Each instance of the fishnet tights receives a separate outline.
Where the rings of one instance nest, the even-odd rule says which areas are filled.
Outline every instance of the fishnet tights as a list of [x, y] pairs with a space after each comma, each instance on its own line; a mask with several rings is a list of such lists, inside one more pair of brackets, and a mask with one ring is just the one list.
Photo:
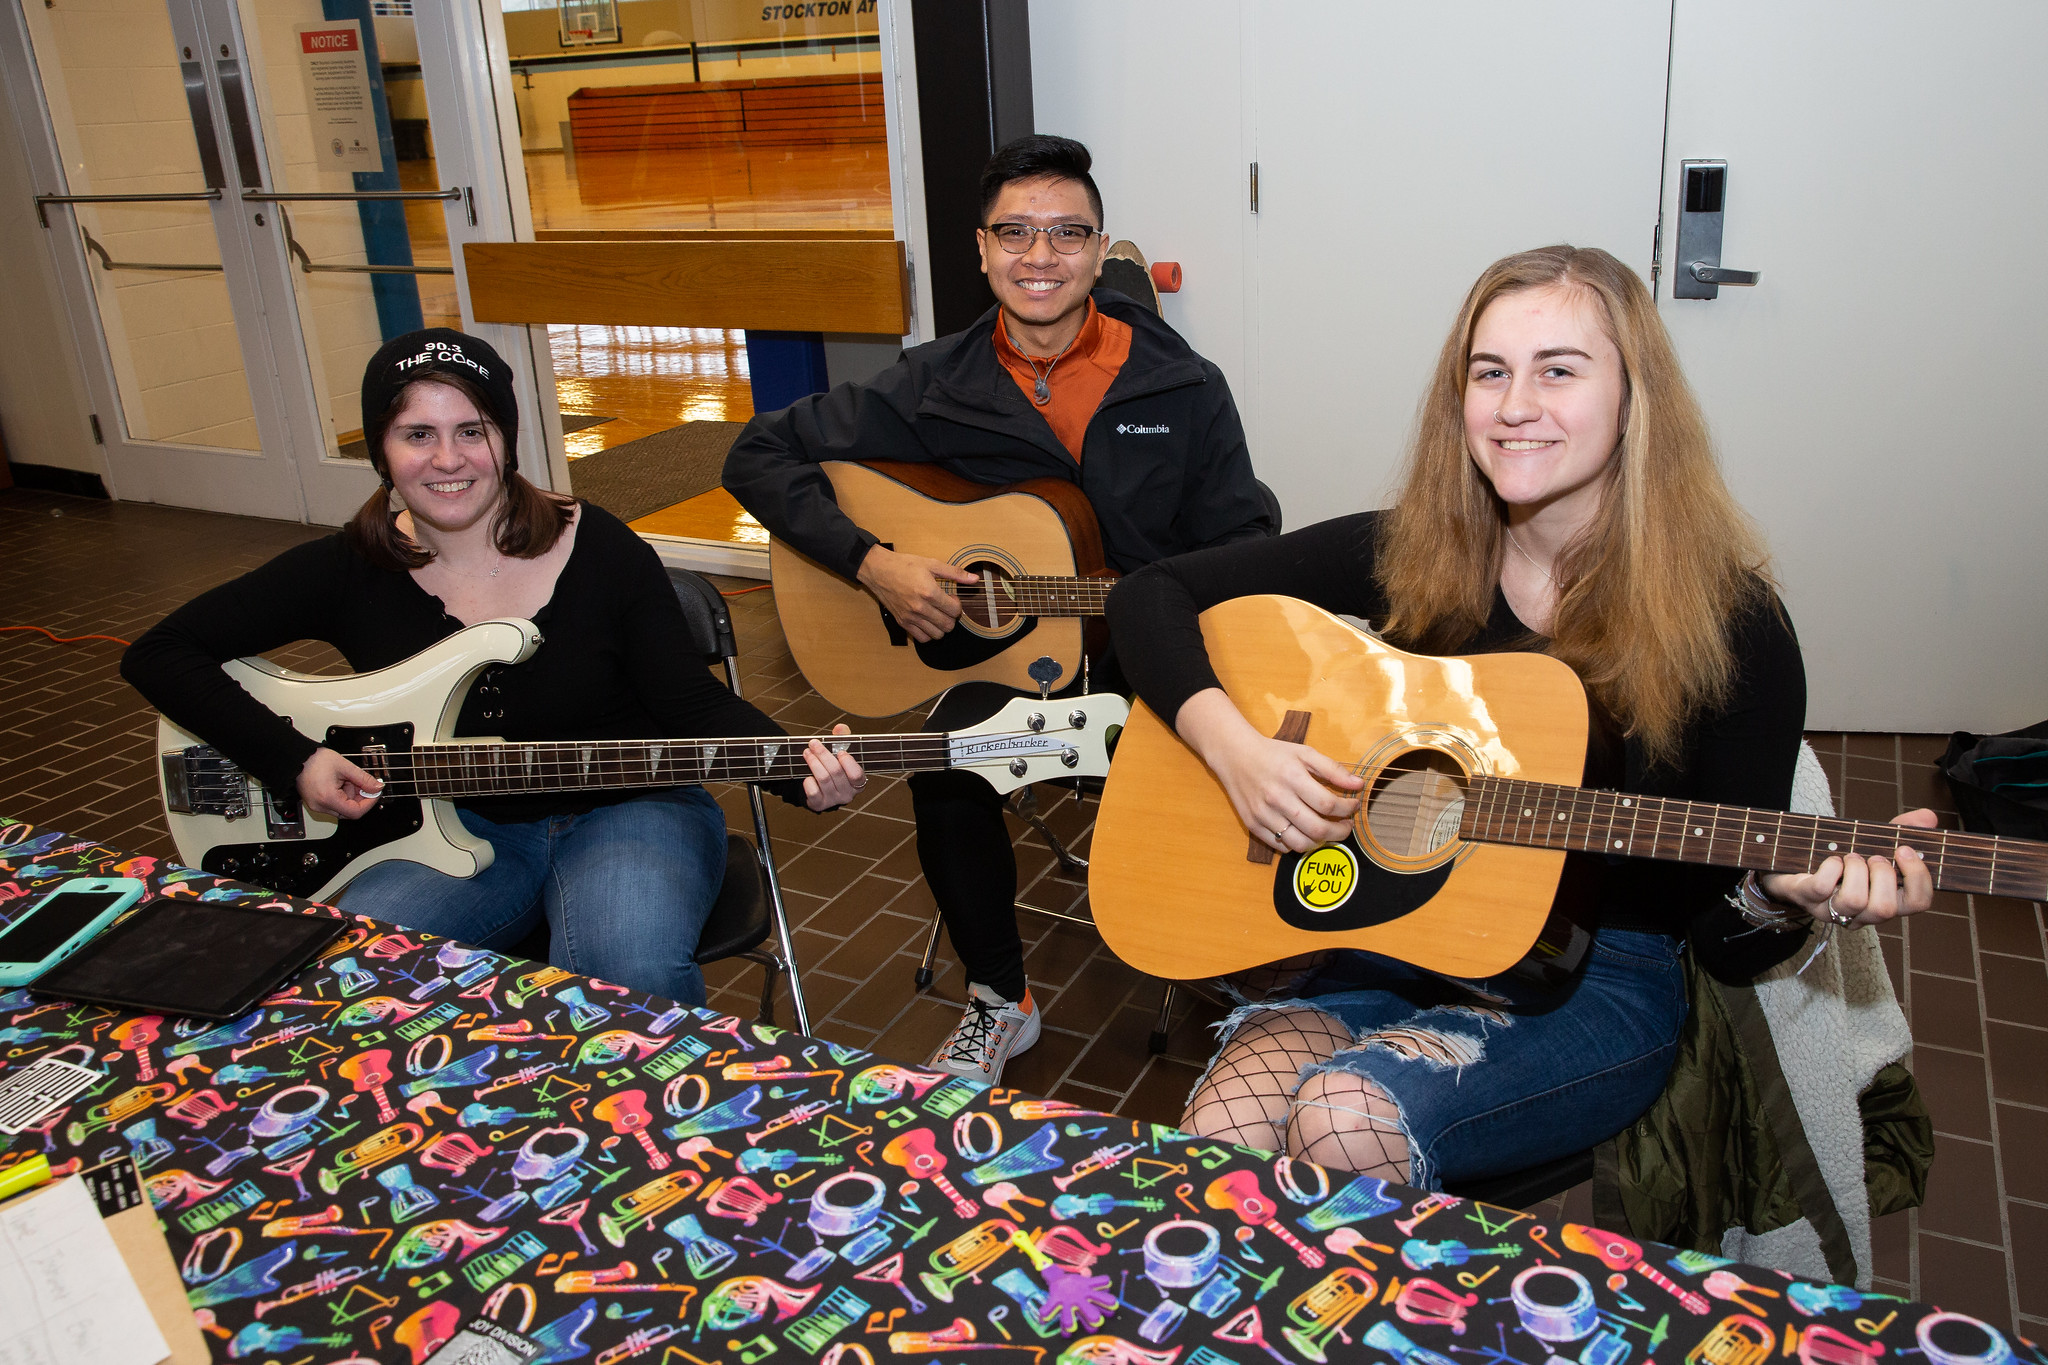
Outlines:
[[1348, 1028], [1313, 1008], [1262, 1011], [1245, 1021], [1218, 1055], [1190, 1100], [1180, 1127], [1189, 1133], [1262, 1149], [1281, 1151], [1331, 1167], [1405, 1182], [1409, 1176], [1409, 1154], [1394, 1102], [1369, 1079], [1349, 1072], [1323, 1072], [1299, 1083], [1301, 1067], [1325, 1060], [1354, 1044]]

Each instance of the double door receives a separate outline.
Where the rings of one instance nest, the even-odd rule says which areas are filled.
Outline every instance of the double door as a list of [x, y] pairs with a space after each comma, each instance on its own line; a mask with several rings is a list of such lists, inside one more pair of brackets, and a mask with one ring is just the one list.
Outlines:
[[[26, 140], [37, 202], [115, 497], [339, 525], [377, 485], [361, 439], [360, 375], [382, 341], [425, 325], [462, 326], [459, 244], [484, 233], [513, 236], [506, 176], [482, 175], [498, 135], [499, 100], [464, 71], [489, 71], [482, 31], [464, 32], [460, 6], [431, 6], [416, 25], [409, 4], [380, 0], [65, 0], [65, 4], [11, 3], [0, 17], [0, 68]], [[530, 396], [534, 361], [515, 336], [491, 338], [510, 351]]]

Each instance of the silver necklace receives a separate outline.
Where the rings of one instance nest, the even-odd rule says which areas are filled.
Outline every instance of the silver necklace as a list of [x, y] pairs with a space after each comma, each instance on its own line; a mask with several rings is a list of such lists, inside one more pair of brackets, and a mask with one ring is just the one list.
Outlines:
[[1504, 532], [1512, 548], [1527, 562], [1541, 574], [1545, 581], [1555, 587], [1555, 581], [1551, 573], [1547, 570], [1523, 549], [1513, 534], [1511, 528], [1504, 527]]
[[1058, 354], [1050, 359], [1042, 373], [1038, 369], [1038, 358], [1018, 350], [1031, 366], [1035, 376], [1033, 400], [1036, 405], [1047, 406], [1052, 398], [1049, 383], [1050, 375], [1059, 361], [1079, 338], [1079, 332]]
[[456, 568], [444, 559], [437, 556], [437, 559], [447, 571], [461, 577], [472, 579], [497, 578], [503, 566], [505, 557], [502, 551], [498, 551], [498, 563], [486, 572], [482, 574], [464, 571]]

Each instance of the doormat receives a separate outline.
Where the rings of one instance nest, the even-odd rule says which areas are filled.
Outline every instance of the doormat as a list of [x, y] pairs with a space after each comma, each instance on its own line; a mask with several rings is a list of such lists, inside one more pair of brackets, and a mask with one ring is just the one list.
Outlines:
[[575, 495], [600, 506], [628, 522], [719, 487], [724, 458], [745, 423], [706, 420], [688, 422], [570, 462], [571, 487]]
[[[611, 416], [599, 415], [562, 413], [562, 434], [572, 434], [613, 420]], [[340, 443], [338, 450], [340, 458], [368, 461], [366, 441], [359, 436], [355, 439]]]

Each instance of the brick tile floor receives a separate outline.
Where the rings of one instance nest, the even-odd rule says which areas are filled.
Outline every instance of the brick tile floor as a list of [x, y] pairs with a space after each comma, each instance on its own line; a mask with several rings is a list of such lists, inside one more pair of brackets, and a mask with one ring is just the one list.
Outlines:
[[[1939, 1133], [1941, 1154], [1924, 1209], [1882, 1219], [1875, 1231], [1881, 1288], [2035, 1329], [2048, 1328], [2048, 1178], [2039, 1157], [2048, 1136], [2048, 970], [2041, 905], [2002, 898], [1943, 896], [1931, 913], [1883, 936], [1886, 955], [1918, 1040], [1913, 1062]], [[952, 1025], [963, 986], [942, 939], [931, 991], [917, 994], [912, 980], [926, 941], [931, 902], [918, 874], [903, 782], [877, 776], [851, 812], [819, 817], [773, 802], [770, 814], [815, 1032], [919, 1061]], [[183, 600], [321, 532], [311, 527], [14, 490], [0, 496], [0, 623], [131, 638]], [[151, 768], [154, 716], [117, 674], [118, 646], [99, 642], [59, 645], [26, 631], [0, 634], [0, 812], [148, 853], [171, 855]], [[1161, 986], [1121, 965], [1085, 928], [1026, 914], [1027, 961], [1047, 1020], [1042, 1043], [1013, 1064], [1007, 1079], [1029, 1090], [1171, 1123], [1196, 1076], [1217, 1007], [1180, 995], [1167, 1057], [1148, 1052]], [[1907, 804], [1946, 798], [1933, 766], [1944, 742], [1940, 735], [1812, 734], [1845, 815], [1886, 819]], [[778, 626], [771, 590], [732, 597], [748, 694], [793, 726], [829, 723], [833, 710], [801, 683]], [[1017, 823], [1024, 904], [1085, 915], [1086, 884], [1063, 874], [1040, 836]], [[759, 969], [733, 961], [708, 972], [717, 1007], [751, 1014]], [[1094, 806], [1061, 792], [1044, 816], [1084, 857]], [[272, 657], [311, 672], [339, 667], [331, 650], [302, 643]], [[1591, 1221], [1584, 1186], [1549, 1204], [1545, 1217]], [[716, 791], [735, 829], [752, 832], [742, 793]], [[849, 721], [861, 732], [916, 727], [911, 717]]]

